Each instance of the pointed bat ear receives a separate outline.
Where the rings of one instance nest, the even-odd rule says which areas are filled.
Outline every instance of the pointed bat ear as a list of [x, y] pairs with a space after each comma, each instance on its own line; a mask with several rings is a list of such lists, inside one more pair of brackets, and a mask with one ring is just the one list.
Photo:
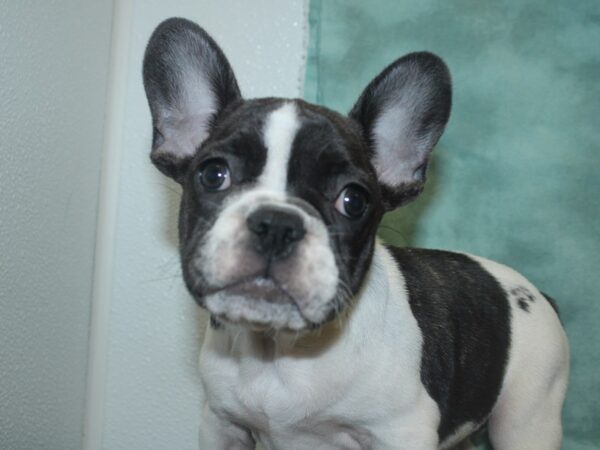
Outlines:
[[407, 54], [390, 65], [370, 83], [361, 95], [349, 115], [360, 124], [370, 149], [372, 162], [378, 177], [386, 209], [391, 210], [415, 198], [423, 189], [425, 183], [427, 166], [430, 154], [442, 133], [448, 120], [451, 107], [451, 82], [448, 68], [440, 58], [428, 52]]
[[143, 66], [143, 79], [153, 121], [153, 140], [151, 158], [154, 164], [166, 175], [180, 182], [193, 156], [209, 135], [215, 119], [221, 111], [231, 103], [241, 99], [240, 91], [230, 65], [220, 48], [204, 30], [194, 23], [184, 19], [172, 18], [163, 22], [155, 29], [146, 48]]

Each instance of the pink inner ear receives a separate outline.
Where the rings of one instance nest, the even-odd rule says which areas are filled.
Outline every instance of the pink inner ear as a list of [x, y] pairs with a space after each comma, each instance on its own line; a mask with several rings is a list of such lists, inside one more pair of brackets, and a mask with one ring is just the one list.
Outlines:
[[204, 140], [208, 137], [210, 120], [213, 114], [213, 110], [189, 116], [177, 115], [170, 115], [161, 120], [157, 125], [158, 130], [160, 131], [164, 139], [159, 146], [153, 149], [153, 153], [158, 154], [171, 155], [176, 158], [183, 158], [193, 156]]
[[217, 99], [205, 72], [202, 61], [176, 59], [175, 55], [171, 55], [173, 74], [178, 86], [176, 94], [169, 102], [162, 98], [157, 103], [157, 121], [155, 125], [164, 138], [164, 142], [156, 150], [166, 155], [170, 154], [179, 159], [194, 155], [197, 149], [209, 134], [210, 121], [217, 108]]
[[415, 107], [409, 96], [386, 108], [377, 120], [373, 130], [373, 138], [375, 145], [375, 156], [373, 161], [380, 182], [391, 187], [407, 185], [419, 180], [419, 168], [425, 164], [431, 150], [431, 140], [429, 136], [419, 138], [415, 132], [419, 125], [415, 117]]

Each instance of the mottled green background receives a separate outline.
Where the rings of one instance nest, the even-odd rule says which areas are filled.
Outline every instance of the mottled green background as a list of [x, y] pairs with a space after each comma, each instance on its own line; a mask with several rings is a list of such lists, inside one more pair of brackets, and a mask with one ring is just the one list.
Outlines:
[[440, 0], [313, 0], [310, 4], [310, 40], [305, 95], [306, 99], [346, 112], [370, 79], [396, 58], [410, 51], [429, 50], [443, 56], [453, 74], [454, 102], [450, 122], [434, 154], [426, 191], [416, 202], [386, 217], [380, 233], [383, 238], [398, 244], [467, 251], [503, 262], [521, 271], [539, 287], [557, 299], [572, 347], [572, 374], [564, 416], [565, 437], [564, 450], [600, 449], [600, 176], [600, 0], [563, 2], [535, 0], [514, 1]]

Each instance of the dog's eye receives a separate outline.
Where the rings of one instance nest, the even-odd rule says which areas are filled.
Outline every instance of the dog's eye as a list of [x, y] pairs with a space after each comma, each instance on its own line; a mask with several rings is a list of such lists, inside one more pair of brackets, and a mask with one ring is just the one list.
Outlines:
[[338, 197], [335, 202], [335, 208], [343, 215], [352, 219], [357, 219], [363, 215], [367, 208], [368, 204], [368, 197], [366, 191], [361, 187], [354, 184], [350, 184], [344, 188]]
[[198, 173], [198, 177], [200, 182], [205, 189], [209, 191], [220, 191], [225, 190], [230, 187], [231, 183], [230, 171], [225, 160], [218, 158], [220, 159], [211, 159], [202, 164]]

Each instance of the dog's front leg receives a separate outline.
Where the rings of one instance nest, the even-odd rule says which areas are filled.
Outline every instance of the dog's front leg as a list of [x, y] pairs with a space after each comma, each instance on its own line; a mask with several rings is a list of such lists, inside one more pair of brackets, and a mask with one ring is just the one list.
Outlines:
[[255, 442], [251, 434], [248, 430], [222, 418], [214, 413], [207, 403], [203, 410], [200, 431], [200, 449], [221, 450], [254, 450], [255, 446]]

